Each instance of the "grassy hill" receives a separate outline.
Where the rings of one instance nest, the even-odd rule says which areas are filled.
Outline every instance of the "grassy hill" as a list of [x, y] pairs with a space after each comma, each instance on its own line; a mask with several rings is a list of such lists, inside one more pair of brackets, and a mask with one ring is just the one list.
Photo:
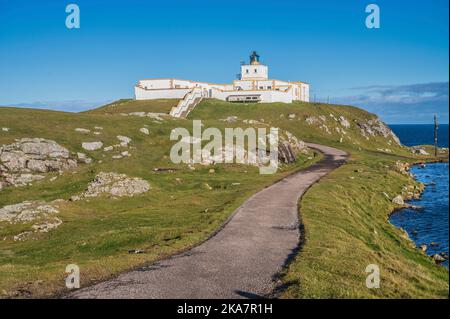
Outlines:
[[[401, 174], [394, 168], [397, 160], [412, 162], [419, 160], [409, 149], [396, 144], [393, 137], [374, 132], [373, 136], [366, 132], [368, 120], [375, 124], [376, 117], [358, 108], [310, 103], [276, 104], [234, 104], [213, 100], [205, 100], [185, 119], [125, 116], [121, 113], [144, 112], [167, 113], [177, 100], [140, 101], [121, 100], [95, 110], [81, 113], [74, 113], [8, 108], [0, 108], [0, 127], [8, 127], [9, 131], [0, 131], [0, 145], [13, 143], [16, 138], [39, 137], [54, 140], [74, 153], [83, 152], [93, 159], [92, 164], [80, 164], [75, 173], [67, 172], [51, 181], [52, 174], [32, 185], [0, 190], [0, 207], [28, 200], [43, 200], [68, 199], [84, 190], [98, 172], [115, 172], [143, 178], [151, 184], [150, 192], [131, 198], [113, 200], [101, 197], [87, 201], [63, 202], [59, 214], [64, 223], [56, 229], [28, 241], [14, 241], [12, 235], [26, 226], [0, 224], [0, 277], [0, 296], [41, 297], [64, 291], [65, 266], [74, 263], [80, 265], [82, 285], [109, 277], [119, 272], [149, 263], [197, 244], [206, 238], [250, 195], [288, 174], [317, 160], [320, 156], [301, 156], [295, 164], [285, 165], [274, 175], [260, 175], [255, 167], [233, 164], [214, 165], [214, 173], [210, 166], [195, 165], [195, 171], [187, 165], [174, 165], [168, 156], [172, 145], [168, 135], [173, 128], [182, 127], [192, 130], [192, 119], [201, 119], [206, 127], [235, 127], [256, 126], [242, 120], [254, 120], [257, 126], [271, 125], [287, 130], [302, 140], [334, 146], [352, 153], [351, 161], [312, 187], [301, 201], [301, 217], [305, 230], [301, 251], [285, 270], [280, 279], [280, 297], [361, 297], [366, 298], [389, 297], [446, 297], [448, 293], [448, 271], [433, 264], [431, 260], [415, 248], [387, 219], [394, 207], [389, 199], [402, 192], [402, 187], [413, 183], [409, 177]], [[101, 141], [106, 145], [117, 143], [117, 134], [132, 138], [129, 151], [132, 157], [114, 160], [114, 152], [86, 151], [81, 148], [82, 141]], [[382, 288], [370, 290], [365, 287], [365, 267], [372, 262], [381, 267]], [[92, 130], [86, 134], [74, 132], [77, 127]], [[129, 254], [134, 248], [146, 252], [142, 254]], [[150, 131], [149, 136], [139, 132], [144, 127]], [[95, 127], [103, 127], [97, 136]], [[238, 118], [232, 121], [226, 119], [233, 116]], [[432, 159], [423, 155], [420, 160]]]

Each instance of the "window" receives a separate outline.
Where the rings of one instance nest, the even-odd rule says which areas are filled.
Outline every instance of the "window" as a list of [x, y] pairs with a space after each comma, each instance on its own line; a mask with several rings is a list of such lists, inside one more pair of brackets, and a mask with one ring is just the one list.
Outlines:
[[272, 86], [268, 86], [267, 89], [270, 90], [272, 89]]
[[249, 69], [246, 69], [246, 74], [250, 73], [249, 72]]
[[265, 88], [262, 86], [260, 86], [259, 89], [262, 90]]
[[254, 69], [254, 73], [257, 73], [257, 69]]

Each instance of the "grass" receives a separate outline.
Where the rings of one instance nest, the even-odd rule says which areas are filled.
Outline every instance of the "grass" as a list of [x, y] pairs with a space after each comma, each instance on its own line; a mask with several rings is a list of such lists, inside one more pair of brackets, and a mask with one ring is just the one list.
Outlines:
[[[8, 144], [21, 137], [40, 137], [52, 139], [74, 152], [86, 152], [95, 160], [93, 165], [80, 165], [75, 174], [66, 173], [51, 183], [49, 175], [45, 180], [26, 187], [4, 189], [0, 197], [0, 207], [28, 200], [43, 200], [68, 199], [73, 195], [81, 192], [99, 171], [124, 173], [143, 178], [150, 182], [152, 188], [149, 193], [132, 198], [113, 200], [104, 197], [85, 201], [63, 203], [60, 208], [63, 224], [55, 230], [38, 236], [33, 241], [13, 242], [13, 235], [28, 229], [29, 225], [0, 225], [0, 249], [0, 291], [4, 297], [17, 295], [39, 297], [49, 296], [64, 291], [64, 272], [67, 264], [76, 263], [81, 267], [82, 285], [109, 277], [119, 272], [142, 265], [197, 244], [218, 228], [239, 205], [252, 194], [295, 170], [308, 165], [319, 158], [310, 159], [304, 154], [295, 165], [284, 165], [276, 175], [259, 175], [257, 168], [243, 165], [217, 165], [213, 174], [209, 172], [210, 167], [198, 165], [194, 171], [186, 165], [175, 165], [170, 161], [169, 154], [173, 142], [168, 139], [171, 128], [184, 127], [191, 129], [191, 121], [169, 119], [161, 123], [151, 119], [132, 116], [108, 115], [98, 112], [76, 114], [60, 112], [6, 108], [0, 108], [0, 127], [9, 127], [10, 131], [0, 133], [0, 144]], [[112, 160], [113, 152], [106, 153], [102, 151], [87, 152], [81, 149], [81, 142], [101, 140], [105, 146], [118, 143], [116, 135], [124, 135], [132, 138], [130, 157], [125, 160]], [[85, 128], [93, 130], [96, 125], [104, 127], [100, 136], [74, 132], [75, 128]], [[154, 172], [153, 168], [174, 168], [176, 172]], [[146, 254], [127, 254], [130, 249], [146, 250]], [[146, 124], [151, 134], [147, 137], [139, 131]], [[223, 128], [226, 124], [220, 121], [217, 126]], [[145, 106], [146, 111], [154, 111]]]
[[[351, 153], [350, 161], [312, 187], [301, 200], [301, 218], [305, 227], [305, 240], [301, 251], [283, 272], [282, 280], [286, 286], [280, 297], [295, 298], [360, 297], [364, 298], [443, 297], [448, 296], [448, 270], [435, 265], [402, 237], [403, 233], [388, 222], [388, 214], [394, 208], [382, 192], [391, 196], [400, 193], [403, 186], [413, 182], [393, 169], [396, 160], [414, 162], [431, 158], [413, 156], [407, 148], [398, 146], [382, 137], [364, 139], [354, 122], [374, 118], [371, 114], [357, 108], [309, 103], [277, 104], [234, 104], [206, 99], [185, 120], [167, 119], [162, 124], [149, 118], [119, 115], [132, 112], [168, 112], [177, 100], [137, 101], [121, 100], [95, 110], [76, 114], [50, 111], [0, 108], [0, 127], [10, 127], [10, 132], [0, 132], [0, 144], [8, 144], [21, 137], [42, 137], [54, 140], [75, 152], [85, 152], [96, 161], [91, 165], [80, 165], [75, 174], [67, 173], [52, 182], [47, 178], [30, 186], [1, 191], [0, 207], [26, 200], [68, 198], [84, 189], [89, 181], [100, 171], [112, 171], [140, 177], [149, 181], [152, 187], [151, 192], [132, 198], [113, 200], [103, 198], [62, 204], [60, 217], [64, 221], [60, 227], [31, 241], [13, 242], [11, 234], [21, 230], [19, 226], [0, 225], [0, 252], [0, 292], [4, 296], [44, 297], [63, 291], [66, 264], [75, 263], [80, 266], [82, 285], [107, 278], [115, 274], [156, 260], [188, 248], [202, 241], [211, 233], [250, 195], [288, 174], [315, 161], [303, 155], [295, 165], [284, 165], [275, 175], [260, 175], [256, 168], [240, 165], [216, 165], [214, 174], [209, 173], [209, 167], [199, 166], [193, 171], [185, 165], [173, 165], [169, 158], [170, 147], [169, 134], [173, 127], [192, 128], [192, 119], [201, 119], [206, 127], [246, 126], [240, 120], [255, 119], [288, 130], [301, 139], [337, 147]], [[131, 157], [126, 160], [111, 160], [113, 153], [87, 152], [81, 149], [81, 142], [100, 140], [106, 145], [117, 144], [116, 134], [132, 137]], [[368, 290], [365, 286], [365, 267], [370, 263], [377, 263], [381, 269], [381, 288]], [[336, 128], [340, 125], [330, 117], [330, 113], [336, 116], [345, 116], [352, 125], [345, 135], [338, 134]], [[104, 128], [100, 136], [77, 133], [73, 130], [78, 127], [90, 129], [100, 125]], [[318, 124], [307, 124], [305, 118], [324, 116], [331, 135]], [[237, 115], [240, 121], [231, 124], [218, 120]], [[154, 173], [156, 167], [173, 168], [175, 172]], [[128, 254], [128, 249], [146, 249], [146, 254]], [[138, 132], [145, 124], [149, 128], [150, 136]], [[388, 148], [391, 153], [379, 151]]]

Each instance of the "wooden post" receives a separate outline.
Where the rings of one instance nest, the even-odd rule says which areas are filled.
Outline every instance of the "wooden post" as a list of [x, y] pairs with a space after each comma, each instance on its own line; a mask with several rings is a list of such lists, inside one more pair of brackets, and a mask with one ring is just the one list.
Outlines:
[[435, 157], [437, 157], [438, 139], [437, 130], [438, 132], [438, 123], [436, 115], [434, 117], [434, 139]]

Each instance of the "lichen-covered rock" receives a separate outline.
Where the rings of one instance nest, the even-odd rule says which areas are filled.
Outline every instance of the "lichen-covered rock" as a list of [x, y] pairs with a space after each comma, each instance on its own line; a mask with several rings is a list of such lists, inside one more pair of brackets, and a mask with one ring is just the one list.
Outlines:
[[396, 205], [403, 206], [404, 204], [404, 200], [402, 196], [400, 195], [398, 195], [392, 199], [392, 203]]
[[121, 135], [117, 136], [117, 138], [120, 142], [120, 145], [124, 147], [127, 147], [128, 145], [132, 140], [131, 138], [124, 136], [119, 136]]
[[339, 118], [339, 122], [343, 127], [348, 129], [349, 128], [351, 127], [350, 123], [344, 116], [340, 116]]
[[150, 132], [149, 131], [147, 128], [140, 128], [140, 130], [139, 131], [144, 134], [147, 135], [149, 135]]
[[[201, 165], [208, 165], [218, 163], [224, 163], [226, 158], [234, 155], [234, 161], [240, 164], [244, 164], [256, 166], [262, 166], [268, 159], [269, 145], [275, 143], [273, 134], [266, 134], [266, 139], [271, 140], [270, 144], [266, 142], [266, 149], [258, 149], [258, 144], [255, 149], [248, 150], [239, 145], [233, 145], [232, 149], [228, 149], [225, 147], [218, 149], [215, 154], [212, 154], [207, 151], [203, 151], [201, 155]], [[308, 154], [308, 149], [306, 145], [303, 141], [297, 139], [294, 135], [287, 131], [279, 130], [278, 139], [278, 162], [286, 164], [295, 162], [300, 153]], [[185, 143], [200, 143], [200, 140], [195, 139], [194, 137], [186, 137]], [[239, 153], [241, 157], [237, 157]]]
[[399, 139], [391, 129], [378, 118], [374, 118], [366, 121], [358, 120], [357, 119], [356, 123], [360, 129], [361, 133], [366, 139], [370, 139], [370, 137], [381, 136], [389, 140], [393, 140], [396, 144], [400, 146], [402, 145]]
[[236, 116], [228, 116], [228, 117], [224, 119], [220, 119], [220, 121], [223, 121], [229, 123], [236, 123], [238, 119], [238, 117]]
[[124, 174], [100, 172], [88, 186], [87, 188], [79, 198], [79, 199], [92, 197], [96, 197], [100, 195], [111, 195], [117, 197], [130, 197], [150, 191], [150, 184], [146, 181], [140, 178], [131, 178]]
[[310, 116], [306, 118], [305, 121], [310, 125], [312, 125], [318, 122], [318, 119], [317, 118], [313, 116]]
[[40, 175], [33, 176], [32, 173], [37, 173], [60, 172], [73, 169], [77, 167], [77, 162], [69, 157], [69, 151], [65, 148], [61, 146], [54, 141], [40, 138], [22, 138], [11, 144], [0, 146], [0, 183], [2, 186], [0, 189], [10, 185], [17, 186], [22, 186], [34, 180], [42, 179]]
[[6, 206], [0, 209], [0, 223], [5, 222], [11, 224], [26, 224], [31, 223], [30, 230], [14, 235], [14, 241], [30, 239], [34, 233], [44, 233], [56, 228], [63, 222], [55, 215], [59, 213], [59, 208], [53, 203], [50, 204], [42, 201], [25, 201], [20, 203]]
[[99, 141], [94, 141], [96, 142], [83, 142], [82, 144], [82, 148], [89, 151], [94, 151], [99, 149], [103, 147], [103, 143]]
[[92, 132], [88, 129], [80, 128], [75, 128], [76, 133], [77, 132], [86, 134]]
[[420, 147], [413, 147], [412, 146], [411, 151], [413, 154], [417, 154], [426, 156], [430, 155], [426, 150]]

